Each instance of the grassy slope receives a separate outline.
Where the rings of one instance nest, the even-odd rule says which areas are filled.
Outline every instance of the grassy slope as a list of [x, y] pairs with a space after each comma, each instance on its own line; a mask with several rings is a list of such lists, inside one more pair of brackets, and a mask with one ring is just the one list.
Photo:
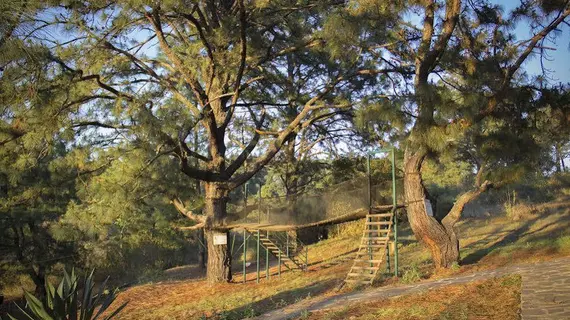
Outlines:
[[[314, 245], [309, 249], [309, 259], [312, 263], [309, 273], [283, 272], [281, 279], [274, 276], [267, 282], [264, 278], [259, 285], [253, 281], [255, 274], [250, 271], [247, 284], [226, 284], [210, 285], [200, 280], [179, 280], [138, 286], [128, 289], [120, 295], [119, 302], [130, 300], [129, 305], [121, 315], [120, 319], [183, 319], [202, 318], [237, 319], [260, 314], [313, 296], [334, 294], [336, 286], [340, 284], [351, 262], [335, 262], [334, 257], [340, 256], [350, 258], [360, 235], [361, 221], [345, 227], [343, 234]], [[401, 261], [403, 277], [397, 280], [386, 276], [375, 285], [396, 284], [400, 281], [412, 282], [428, 278], [437, 278], [515, 263], [551, 259], [558, 256], [570, 255], [570, 210], [566, 204], [558, 205], [551, 204], [537, 213], [515, 222], [504, 217], [465, 220], [458, 226], [465, 265], [439, 274], [432, 274], [429, 253], [414, 241], [408, 230], [402, 229]], [[489, 284], [466, 285], [460, 288], [478, 291], [479, 285], [493, 289], [497, 282]], [[450, 300], [433, 306], [434, 310], [448, 305], [457, 305], [456, 301]], [[430, 300], [417, 297], [427, 309]], [[395, 303], [401, 305], [408, 303], [405, 299]], [[241, 276], [236, 275], [236, 282], [241, 282]], [[276, 268], [271, 268], [272, 273], [276, 273]]]
[[[241, 284], [241, 274], [236, 274], [234, 284], [209, 285], [199, 278], [204, 275], [195, 267], [184, 267], [166, 272], [160, 281], [130, 288], [120, 294], [117, 303], [128, 300], [129, 304], [119, 319], [193, 319], [198, 318], [238, 319], [281, 307], [314, 296], [335, 294], [336, 286], [341, 283], [350, 265], [350, 260], [361, 235], [362, 220], [341, 226], [341, 232], [331, 232], [332, 238], [311, 246], [309, 251], [310, 271], [306, 273], [296, 272], [283, 272], [281, 279], [274, 276], [268, 281], [263, 278], [260, 284], [255, 284], [255, 265], [248, 269], [248, 283]], [[524, 215], [524, 219], [513, 221], [505, 217], [498, 217], [478, 219], [468, 219], [461, 222], [458, 227], [464, 261], [462, 266], [439, 274], [433, 274], [429, 252], [419, 245], [406, 227], [401, 229], [400, 262], [401, 278], [397, 280], [385, 274], [374, 286], [396, 285], [400, 282], [412, 282], [442, 277], [515, 263], [550, 259], [559, 256], [570, 255], [570, 202], [556, 202], [535, 209], [538, 213], [534, 215]], [[275, 275], [278, 270], [274, 267], [270, 271]]]
[[[357, 320], [404, 319], [415, 319], [419, 320], [428, 319], [454, 320], [469, 319], [498, 319], [503, 320], [520, 319], [519, 313], [521, 282], [520, 276], [516, 275], [459, 285], [454, 285], [436, 289], [425, 293], [406, 296], [390, 299], [384, 299], [368, 303], [344, 307], [335, 310], [306, 314], [298, 319], [315, 320], [321, 319], [334, 320], [352, 319]], [[501, 303], [496, 303], [499, 298]]]

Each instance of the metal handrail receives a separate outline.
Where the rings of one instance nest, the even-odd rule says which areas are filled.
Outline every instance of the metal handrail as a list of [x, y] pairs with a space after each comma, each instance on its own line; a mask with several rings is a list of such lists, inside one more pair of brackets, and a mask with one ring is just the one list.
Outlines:
[[300, 261], [304, 270], [306, 270], [308, 263], [308, 246], [296, 237], [292, 240], [285, 231], [285, 236], [282, 232], [269, 233], [268, 231], [267, 237], [277, 245], [281, 248], [282, 252], [284, 252], [287, 257]]

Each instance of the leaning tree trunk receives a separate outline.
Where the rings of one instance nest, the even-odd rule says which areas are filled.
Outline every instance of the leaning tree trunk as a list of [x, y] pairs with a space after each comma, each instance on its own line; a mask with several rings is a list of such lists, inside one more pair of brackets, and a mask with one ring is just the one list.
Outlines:
[[[205, 196], [204, 213], [207, 217], [207, 221], [204, 230], [208, 250], [207, 265], [207, 280], [211, 283], [226, 282], [231, 281], [232, 277], [231, 270], [231, 255], [229, 247], [227, 243], [229, 231], [218, 231], [227, 216], [226, 208], [228, 199], [228, 192], [221, 183], [205, 183]], [[225, 235], [226, 244], [215, 244], [214, 237], [216, 235]]]
[[426, 152], [421, 150], [412, 154], [406, 151], [404, 162], [405, 175], [404, 176], [404, 188], [408, 219], [416, 238], [429, 248], [436, 268], [448, 268], [455, 262], [459, 262], [459, 243], [453, 227], [453, 225], [446, 227], [432, 216], [428, 216], [425, 206], [426, 193], [421, 176], [421, 166], [426, 156]]

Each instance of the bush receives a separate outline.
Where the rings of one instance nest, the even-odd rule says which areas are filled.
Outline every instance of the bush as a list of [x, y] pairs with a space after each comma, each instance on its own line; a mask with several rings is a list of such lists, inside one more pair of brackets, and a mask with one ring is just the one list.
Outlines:
[[417, 282], [421, 280], [421, 274], [419, 270], [419, 268], [416, 264], [412, 264], [410, 267], [405, 270], [402, 276], [401, 281], [404, 283], [408, 284]]
[[504, 209], [507, 217], [508, 217], [514, 220], [518, 220], [520, 217], [515, 209], [516, 207], [517, 198], [517, 194], [515, 190], [513, 190], [512, 193], [510, 192], [507, 193], [507, 197], [505, 202], [504, 203]]
[[334, 225], [329, 228], [329, 238], [349, 238], [361, 236], [363, 228], [363, 223], [361, 219], [356, 221], [348, 222], [340, 224]]
[[[101, 285], [98, 293], [93, 296], [94, 290], [93, 272], [84, 280], [83, 291], [81, 297], [79, 295], [78, 278], [73, 269], [69, 275], [64, 269], [64, 275], [57, 288], [47, 281], [45, 284], [46, 294], [45, 301], [42, 301], [37, 297], [26, 291], [25, 293], [26, 305], [26, 310], [18, 306], [22, 314], [22, 319], [41, 320], [89, 320], [98, 318], [107, 310], [116, 298], [117, 290], [110, 291], [106, 290], [106, 284], [107, 280]], [[124, 303], [108, 315], [101, 319], [109, 320], [115, 317], [128, 303]], [[14, 316], [9, 315], [10, 319], [17, 320]]]

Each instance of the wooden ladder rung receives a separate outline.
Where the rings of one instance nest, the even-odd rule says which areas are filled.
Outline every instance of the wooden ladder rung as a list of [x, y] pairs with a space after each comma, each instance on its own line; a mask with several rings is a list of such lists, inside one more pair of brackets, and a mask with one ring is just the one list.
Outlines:
[[348, 273], [348, 276], [356, 276], [369, 278], [373, 278], [377, 275], [376, 274], [360, 273]]
[[372, 249], [377, 248], [383, 248], [387, 245], [385, 244], [369, 244], [371, 245], [366, 244], [362, 244], [360, 247], [361, 249], [374, 248]]
[[353, 266], [352, 269], [361, 270], [367, 270], [376, 271], [380, 269], [379, 267], [365, 267]]
[[[349, 282], [363, 284], [371, 284], [381, 267], [375, 266], [370, 266], [370, 264], [379, 264], [383, 262], [383, 257], [389, 241], [390, 241], [391, 225], [393, 225], [393, 213], [383, 213], [379, 214], [368, 214], [360, 244], [359, 249], [355, 256], [354, 262], [344, 282]], [[385, 219], [381, 221], [371, 219], [390, 218], [389, 220]], [[379, 226], [378, 230], [367, 226]], [[352, 277], [357, 277], [362, 279], [348, 279]], [[383, 229], [382, 226], [388, 226]]]
[[374, 230], [370, 229], [366, 229], [364, 232], [365, 234], [368, 233], [389, 233], [389, 229], [380, 229]]
[[375, 213], [371, 214], [369, 214], [365, 217], [379, 218], [383, 218], [390, 217], [393, 215], [390, 213], [373, 214]]
[[345, 279], [344, 281], [348, 283], [352, 283], [365, 284], [371, 284], [371, 281], [357, 280]]

